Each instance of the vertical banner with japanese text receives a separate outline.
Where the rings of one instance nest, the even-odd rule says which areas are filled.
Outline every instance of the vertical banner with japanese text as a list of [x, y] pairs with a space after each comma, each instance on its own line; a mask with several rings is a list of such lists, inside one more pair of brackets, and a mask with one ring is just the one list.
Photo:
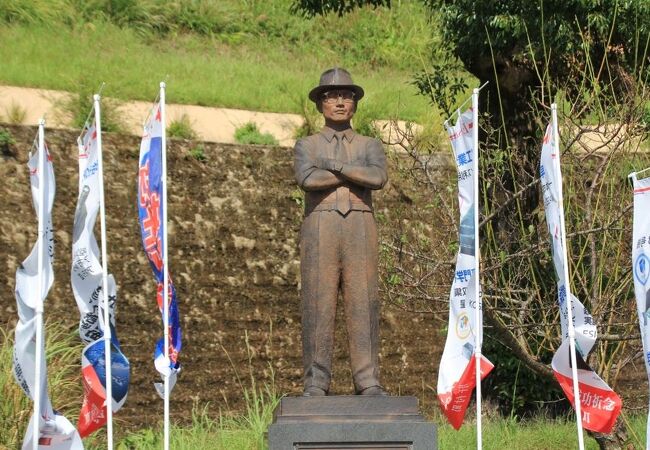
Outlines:
[[[84, 127], [78, 143], [79, 181], [79, 195], [73, 224], [71, 282], [74, 295], [80, 314], [79, 335], [85, 346], [82, 352], [82, 378], [84, 386], [84, 398], [78, 422], [78, 428], [81, 436], [85, 437], [106, 424], [106, 366], [103, 313], [102, 290], [102, 265], [100, 261], [100, 253], [94, 233], [94, 227], [100, 206], [99, 185], [98, 159], [97, 132], [96, 123]], [[130, 378], [130, 370], [129, 361], [121, 351], [115, 328], [116, 285], [113, 275], [108, 274], [109, 313], [110, 317], [112, 400], [113, 411], [119, 410], [126, 401]]]
[[[560, 313], [562, 341], [552, 360], [552, 367], [554, 374], [567, 398], [575, 409], [575, 400], [570, 352], [571, 352], [567, 303], [567, 287], [570, 280], [565, 279], [565, 262], [562, 240], [562, 234], [559, 186], [561, 182], [561, 175], [556, 168], [558, 145], [555, 141], [552, 123], [547, 128], [543, 140], [540, 167], [540, 177], [547, 225], [551, 241], [552, 256], [557, 279], [558, 303]], [[610, 432], [622, 407], [621, 399], [585, 362], [597, 339], [597, 330], [592, 316], [579, 300], [571, 294], [569, 303], [571, 308], [575, 336], [578, 383], [583, 427], [592, 431], [604, 433]]]
[[[644, 360], [650, 383], [650, 258], [650, 177], [638, 180], [635, 172], [632, 176], [634, 191], [634, 207], [633, 230], [632, 255], [634, 286], [643, 348]], [[650, 448], [650, 415], [647, 423], [646, 448]]]
[[[40, 151], [31, 155], [28, 163], [33, 206], [38, 215], [41, 204], [40, 190], [44, 189], [45, 204], [43, 221], [44, 233], [37, 238], [43, 240], [42, 264], [39, 268], [39, 244], [35, 243], [29, 255], [17, 269], [15, 294], [19, 319], [16, 326], [13, 370], [15, 379], [27, 396], [33, 400], [38, 395], [40, 403], [38, 416], [32, 414], [23, 442], [22, 450], [30, 450], [34, 448], [34, 427], [38, 427], [38, 449], [43, 450], [82, 450], [83, 446], [80, 436], [69, 420], [53, 409], [48, 393], [47, 373], [45, 353], [45, 338], [36, 343], [37, 311], [42, 310], [45, 299], [53, 283], [54, 277], [53, 267], [54, 247], [54, 238], [51, 217], [55, 192], [54, 172], [51, 157], [45, 146], [43, 166], [43, 173], [39, 172]], [[36, 381], [36, 346], [40, 346], [40, 377]], [[42, 275], [39, 285], [39, 271]]]
[[[142, 241], [144, 249], [157, 282], [157, 301], [160, 312], [164, 315], [163, 290], [164, 280], [163, 241], [162, 237], [165, 225], [162, 215], [162, 141], [163, 127], [161, 121], [161, 106], [159, 102], [153, 108], [149, 119], [146, 123], [140, 149], [138, 183], [138, 207]], [[169, 341], [169, 360], [165, 359], [164, 339], [159, 339], [156, 344], [154, 355], [155, 367], [162, 376], [169, 376], [170, 393], [181, 367], [178, 358], [181, 347], [181, 329], [175, 288], [170, 275], [168, 286], [168, 296], [167, 300], [169, 311], [168, 319]], [[164, 398], [164, 390], [162, 384], [156, 383], [156, 389], [160, 396]]]
[[[474, 278], [477, 266], [474, 217], [478, 195], [474, 193], [474, 177], [479, 176], [474, 171], [472, 163], [477, 156], [474, 147], [472, 132], [474, 125], [472, 108], [460, 115], [455, 125], [446, 127], [453, 149], [457, 166], [460, 218], [459, 243], [455, 274], [450, 293], [450, 307], [447, 339], [439, 367], [437, 390], [442, 409], [452, 426], [457, 430], [461, 427], [472, 392], [476, 385], [476, 363], [475, 352], [476, 330], [482, 330], [480, 324], [475, 323], [477, 300]], [[488, 359], [481, 355], [481, 379], [488, 375], [493, 366]], [[479, 317], [482, 321], [482, 313], [479, 309]]]

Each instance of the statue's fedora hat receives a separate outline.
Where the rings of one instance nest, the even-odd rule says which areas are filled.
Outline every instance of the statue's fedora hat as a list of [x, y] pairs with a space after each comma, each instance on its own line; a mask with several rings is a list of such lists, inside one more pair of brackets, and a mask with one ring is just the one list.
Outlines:
[[364, 92], [363, 88], [353, 83], [352, 78], [349, 72], [342, 68], [335, 67], [327, 70], [321, 75], [319, 85], [311, 90], [309, 94], [309, 99], [316, 103], [320, 100], [322, 94], [330, 90], [337, 89], [349, 89], [355, 93], [355, 100], [358, 101], [364, 96]]

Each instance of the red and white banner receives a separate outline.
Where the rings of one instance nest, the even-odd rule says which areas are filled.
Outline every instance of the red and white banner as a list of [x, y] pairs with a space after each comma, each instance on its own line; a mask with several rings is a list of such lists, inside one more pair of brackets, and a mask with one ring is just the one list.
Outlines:
[[[48, 395], [48, 390], [44, 338], [36, 343], [37, 311], [41, 310], [46, 297], [53, 283], [54, 275], [52, 264], [54, 253], [54, 242], [51, 215], [55, 191], [54, 171], [49, 153], [45, 149], [44, 173], [39, 173], [39, 164], [40, 152], [35, 152], [28, 161], [33, 205], [38, 215], [41, 203], [40, 189], [44, 189], [45, 206], [42, 221], [44, 225], [44, 234], [38, 238], [43, 240], [43, 250], [41, 267], [39, 269], [39, 246], [37, 242], [28, 256], [16, 271], [16, 286], [15, 291], [19, 320], [16, 326], [13, 371], [16, 380], [27, 396], [34, 400], [37, 393], [40, 402], [38, 418], [32, 415], [23, 441], [22, 450], [32, 450], [34, 446], [34, 427], [38, 426], [38, 450], [83, 450], [83, 444], [75, 428], [63, 415], [54, 411]], [[39, 379], [35, 380], [37, 346], [40, 346], [40, 370]], [[39, 271], [42, 275], [42, 284], [39, 284]]]
[[[467, 407], [476, 384], [476, 360], [474, 356], [477, 330], [481, 333], [483, 328], [476, 321], [477, 298], [474, 278], [477, 267], [475, 231], [476, 197], [474, 191], [474, 177], [479, 176], [475, 171], [473, 162], [476, 157], [472, 135], [473, 123], [473, 112], [471, 107], [459, 117], [455, 125], [446, 127], [456, 159], [459, 191], [460, 227], [459, 234], [460, 247], [458, 253], [455, 274], [450, 293], [450, 307], [447, 339], [439, 367], [437, 391], [443, 412], [454, 428], [459, 429], [463, 422]], [[481, 380], [492, 370], [493, 364], [481, 355]], [[482, 311], [479, 310], [478, 319], [482, 321]]]
[[[635, 172], [631, 176], [634, 186], [634, 212], [633, 229], [632, 252], [633, 272], [635, 293], [639, 318], [645, 366], [650, 381], [650, 282], [650, 213], [650, 178], [638, 179]], [[650, 415], [647, 423], [646, 448], [650, 448]]]
[[[571, 363], [571, 346], [569, 338], [569, 316], [567, 306], [568, 281], [565, 276], [566, 270], [565, 252], [563, 246], [560, 187], [562, 179], [557, 159], [559, 148], [553, 133], [553, 123], [547, 127], [543, 142], [540, 167], [541, 184], [547, 224], [552, 243], [552, 253], [555, 270], [558, 281], [558, 302], [560, 310], [562, 341], [552, 360], [552, 369], [567, 398], [575, 409], [575, 397], [573, 387], [573, 373]], [[575, 330], [577, 372], [583, 428], [593, 431], [604, 433], [610, 432], [622, 407], [621, 399], [585, 362], [597, 339], [597, 329], [592, 316], [579, 300], [570, 293], [570, 303], [573, 326]]]

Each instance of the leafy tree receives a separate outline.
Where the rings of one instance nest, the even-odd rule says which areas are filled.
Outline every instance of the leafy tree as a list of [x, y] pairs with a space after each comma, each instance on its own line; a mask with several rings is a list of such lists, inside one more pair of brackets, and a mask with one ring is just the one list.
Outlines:
[[[539, 129], [535, 114], [531, 114], [531, 105], [549, 106], [560, 90], [570, 97], [585, 94], [585, 90], [612, 98], [637, 94], [638, 83], [647, 82], [650, 75], [650, 3], [646, 0], [551, 0], [529, 1], [508, 0], [490, 1], [462, 0], [421, 0], [428, 8], [447, 47], [432, 49], [436, 71], [417, 74], [415, 84], [438, 105], [449, 112], [449, 100], [445, 95], [447, 86], [452, 86], [451, 93], [459, 93], [460, 80], [452, 75], [444, 75], [455, 66], [452, 58], [439, 58], [450, 52], [482, 84], [489, 81], [488, 94], [481, 97], [489, 112], [493, 128], [500, 130], [499, 143], [501, 148], [511, 147], [524, 156], [536, 155]], [[391, 0], [296, 0], [292, 8], [307, 15], [323, 14], [331, 12], [342, 14], [362, 5], [391, 7]], [[585, 117], [597, 105], [588, 93], [570, 112]], [[524, 167], [530, 179], [535, 172], [536, 161], [524, 160]], [[517, 182], [527, 182], [516, 174], [511, 174]]]

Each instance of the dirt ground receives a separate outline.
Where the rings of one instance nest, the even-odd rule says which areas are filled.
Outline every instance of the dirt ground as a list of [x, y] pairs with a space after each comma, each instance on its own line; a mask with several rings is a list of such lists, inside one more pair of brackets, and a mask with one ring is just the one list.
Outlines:
[[[173, 103], [173, 90], [169, 90], [167, 109], [168, 122], [179, 120], [184, 116], [188, 118], [194, 131], [205, 141], [224, 143], [235, 143], [234, 134], [236, 129], [249, 122], [255, 123], [262, 133], [271, 133], [282, 146], [292, 146], [295, 141], [294, 132], [303, 122], [301, 115], [251, 111], [236, 109], [177, 104]], [[0, 117], [7, 117], [12, 109], [18, 108], [26, 114], [21, 124], [37, 124], [39, 119], [45, 115], [49, 128], [71, 128], [71, 120], [63, 105], [72, 98], [71, 94], [63, 91], [0, 85]], [[141, 101], [115, 102], [120, 118], [120, 122], [125, 128], [125, 132], [139, 137], [142, 133], [142, 124], [151, 108], [152, 103]]]
[[[273, 383], [279, 393], [294, 395], [301, 393], [301, 349], [299, 303], [299, 260], [298, 235], [302, 212], [292, 170], [292, 149], [203, 143], [207, 160], [203, 163], [190, 155], [192, 144], [186, 141], [169, 140], [169, 214], [170, 270], [177, 286], [183, 334], [182, 373], [173, 394], [172, 421], [188, 422], [193, 406], [209, 404], [209, 411], [215, 415], [220, 410], [236, 410], [243, 407], [243, 388], [251, 386], [251, 376], [259, 386]], [[122, 429], [160, 422], [162, 405], [151, 383], [158, 381], [152, 358], [154, 342], [161, 334], [161, 320], [155, 304], [155, 282], [141, 247], [136, 204], [136, 174], [140, 139], [108, 133], [103, 135], [109, 269], [118, 281], [117, 328], [124, 352], [131, 362], [132, 381], [126, 406], [116, 416]], [[417, 395], [426, 412], [437, 409], [437, 402], [429, 386], [436, 386], [436, 369], [445, 337], [431, 317], [385, 307], [382, 313], [381, 336], [382, 381], [391, 394]], [[35, 241], [36, 222], [28, 191], [27, 153], [37, 130], [33, 127], [7, 126], [19, 143], [0, 159], [0, 325], [13, 327], [17, 318], [14, 295], [15, 271]], [[69, 280], [72, 224], [78, 191], [76, 132], [53, 130], [46, 137], [54, 162], [57, 189], [53, 215], [56, 243], [54, 284], [46, 303], [46, 321], [57, 321], [74, 330], [79, 319]], [[335, 356], [333, 393], [353, 393], [344, 330], [340, 316]], [[398, 207], [404, 190], [392, 182], [375, 199], [377, 209]], [[380, 224], [380, 235], [389, 232]]]
[[[255, 123], [262, 133], [268, 133], [275, 137], [281, 146], [292, 147], [295, 142], [295, 131], [304, 123], [302, 115], [286, 113], [258, 112], [238, 109], [178, 104], [173, 103], [173, 89], [168, 94], [167, 115], [169, 123], [186, 118], [201, 140], [209, 142], [232, 144], [236, 143], [235, 136], [236, 129], [250, 122]], [[46, 117], [48, 128], [73, 129], [71, 117], [63, 106], [74, 97], [68, 92], [44, 89], [0, 85], [0, 121], [10, 116], [13, 109], [25, 112], [21, 123], [12, 123], [26, 125], [36, 125], [41, 117]], [[151, 103], [140, 101], [119, 101], [108, 99], [116, 110], [125, 132], [135, 136], [142, 136], [142, 124], [151, 108]], [[404, 121], [376, 120], [375, 124], [386, 140], [391, 142], [396, 139], [395, 126], [403, 131], [408, 127]]]

